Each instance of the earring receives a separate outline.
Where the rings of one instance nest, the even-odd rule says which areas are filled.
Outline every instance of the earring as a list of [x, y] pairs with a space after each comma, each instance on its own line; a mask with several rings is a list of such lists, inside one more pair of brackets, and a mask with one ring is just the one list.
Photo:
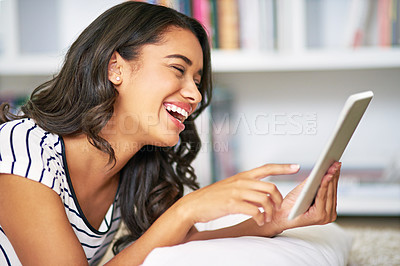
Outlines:
[[118, 75], [116, 78], [117, 81], [120, 81], [120, 77]]

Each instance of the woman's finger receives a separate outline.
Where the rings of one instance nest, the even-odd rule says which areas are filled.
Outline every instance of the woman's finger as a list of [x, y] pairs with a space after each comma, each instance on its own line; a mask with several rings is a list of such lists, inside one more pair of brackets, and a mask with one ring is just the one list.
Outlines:
[[334, 204], [334, 194], [336, 194], [334, 190], [334, 182], [333, 177], [329, 182], [327, 190], [326, 204], [325, 208], [326, 212], [328, 215], [328, 219], [330, 220], [332, 216], [333, 212]]
[[274, 203], [275, 207], [280, 208], [281, 204], [282, 204], [283, 198], [280, 192], [276, 186], [276, 185], [272, 184], [272, 183], [249, 179], [233, 179], [230, 181], [234, 182], [234, 184], [239, 190], [239, 194], [246, 190], [252, 193], [258, 192], [262, 193], [263, 197], [265, 197], [268, 195], [269, 199]]
[[332, 212], [333, 210], [336, 219], [337, 211], [337, 198], [338, 186], [339, 176], [340, 178], [341, 162], [339, 166], [339, 167], [336, 173], [336, 175], [334, 175], [334, 183], [333, 181], [334, 187], [334, 203], [332, 207], [333, 208]]
[[296, 164], [267, 164], [262, 166], [240, 173], [244, 177], [255, 179], [259, 179], [272, 175], [276, 175], [293, 174], [299, 171], [300, 166]]
[[269, 223], [270, 222], [272, 221], [274, 213], [275, 213], [275, 209], [273, 205], [271, 204], [266, 204], [262, 205], [262, 206], [264, 210], [264, 214], [265, 222]]
[[331, 201], [327, 207], [327, 210], [330, 211], [330, 219], [331, 221], [335, 219], [337, 215], [337, 192], [339, 177], [340, 176], [341, 164], [340, 162], [335, 162], [333, 166], [334, 166], [334, 171], [331, 183], [332, 183], [331, 188], [328, 189], [331, 191], [328, 196], [328, 200], [332, 200]]
[[337, 171], [340, 171], [341, 165], [341, 163], [336, 161], [337, 162], [335, 162], [329, 167], [327, 172], [328, 174], [332, 174], [332, 175], [336, 174]]
[[261, 193], [257, 192], [258, 193], [251, 192], [253, 193], [247, 193], [247, 195], [244, 194], [244, 200], [249, 202], [254, 205], [258, 207], [262, 207], [264, 211], [265, 221], [268, 222], [272, 221], [272, 216], [273, 218], [274, 211], [276, 204], [272, 201], [271, 196], [270, 194]]
[[261, 212], [258, 207], [257, 207], [253, 204], [247, 202], [241, 201], [243, 202], [238, 202], [235, 206], [235, 208], [231, 214], [235, 214], [240, 213], [242, 214], [251, 216], [259, 226], [261, 226], [265, 224], [265, 222], [264, 213]]
[[317, 193], [316, 199], [315, 201], [315, 205], [318, 212], [326, 210], [327, 192], [329, 185], [330, 180], [332, 179], [332, 175], [330, 174], [328, 174], [324, 176], [322, 180], [321, 185]]
[[335, 188], [336, 190], [338, 186], [339, 176], [340, 178], [341, 167], [341, 163], [338, 163], [336, 171], [334, 175], [335, 184]]

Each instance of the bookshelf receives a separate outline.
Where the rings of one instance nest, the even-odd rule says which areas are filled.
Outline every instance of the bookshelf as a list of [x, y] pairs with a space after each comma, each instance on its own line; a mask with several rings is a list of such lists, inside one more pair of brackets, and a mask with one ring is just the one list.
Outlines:
[[[226, 31], [236, 31], [235, 35], [223, 33], [236, 39], [237, 49], [214, 49], [212, 54], [213, 72], [233, 72], [304, 71], [310, 70], [392, 68], [400, 67], [400, 25], [400, 21], [392, 27], [392, 31], [397, 31], [396, 36], [392, 36], [392, 44], [383, 45], [378, 43], [379, 33], [373, 32], [376, 41], [370, 41], [364, 45], [351, 45], [361, 22], [348, 21], [350, 17], [359, 17], [364, 9], [371, 8], [375, 10], [379, 6], [364, 4], [377, 2], [366, 0], [338, 1], [288, 0], [223, 0], [219, 1], [209, 0], [190, 1], [195, 12], [189, 12], [186, 7], [179, 4], [187, 1], [170, 0], [159, 2], [173, 6], [178, 6], [186, 13], [196, 15], [208, 29], [213, 40], [215, 34], [222, 32], [211, 20], [215, 16], [212, 5], [231, 6], [236, 2], [236, 9], [230, 9], [225, 13], [237, 12], [229, 15], [235, 17]], [[18, 7], [19, 0], [2, 0], [0, 4], [1, 23], [0, 30], [0, 75], [51, 75], [57, 72], [61, 64], [66, 48], [83, 28], [100, 13], [109, 7], [122, 1], [97, 1], [91, 0], [84, 4], [77, 1], [58, 0], [56, 6], [53, 1], [48, 0], [37, 6], [35, 11], [41, 11], [43, 19], [35, 24], [39, 27], [49, 24], [56, 25], [29, 34], [32, 39], [38, 34], [42, 36], [56, 36], [41, 42], [25, 42], [21, 34], [30, 30], [31, 20], [28, 16], [34, 14]], [[96, 8], [88, 16], [78, 19], [72, 23], [69, 18], [81, 10], [86, 10], [85, 5], [91, 6], [92, 2], [96, 2]], [[343, 22], [337, 21], [334, 27], [327, 20], [341, 11], [347, 15], [338, 16]], [[270, 30], [254, 25], [263, 24], [256, 22], [267, 20], [268, 15], [274, 18], [268, 20]], [[267, 31], [269, 40], [262, 40], [264, 34], [260, 34], [260, 30]], [[370, 17], [374, 24], [380, 23], [376, 17]], [[46, 49], [40, 48], [42, 43], [50, 43]], [[398, 0], [382, 0], [397, 4]], [[213, 42], [213, 46], [220, 48], [221, 44]], [[255, 17], [254, 12], [261, 8], [265, 11], [259, 11]], [[269, 42], [270, 46], [263, 46], [262, 42]], [[209, 3], [207, 8], [198, 3]], [[27, 13], [27, 19], [19, 18]], [[321, 18], [318, 12], [326, 16]], [[217, 15], [225, 15], [219, 11]], [[400, 8], [393, 5], [392, 9]], [[317, 27], [316, 24], [326, 25]], [[329, 13], [328, 8], [334, 10]], [[205, 19], [207, 15], [212, 17]]]
[[385, 68], [400, 68], [400, 48], [385, 49], [379, 48], [363, 48], [356, 51], [352, 50], [327, 51], [319, 50], [312, 50], [299, 53], [270, 53], [254, 51], [232, 51], [216, 50], [212, 52], [213, 72], [257, 72], [280, 71], [307, 71], [324, 70], [347, 69], [362, 69]]
[[[341, 109], [342, 99], [352, 92], [374, 89], [377, 96], [373, 103], [377, 109], [371, 111], [370, 120], [366, 120], [365, 127], [360, 128], [361, 140], [354, 139], [354, 152], [349, 154], [346, 160], [350, 161], [350, 168], [366, 168], [383, 169], [392, 157], [397, 158], [395, 152], [400, 149], [396, 136], [400, 129], [386, 120], [396, 121], [400, 115], [398, 104], [400, 97], [398, 87], [400, 83], [400, 47], [396, 45], [384, 45], [376, 44], [352, 46], [348, 44], [335, 42], [335, 36], [328, 36], [327, 32], [340, 33], [341, 28], [346, 34], [360, 24], [353, 21], [351, 26], [345, 27], [345, 19], [333, 15], [342, 14], [341, 10], [353, 10], [355, 6], [342, 6], [347, 2], [354, 5], [363, 1], [352, 0], [339, 1], [278, 0], [274, 21], [278, 26], [273, 30], [275, 39], [269, 42], [269, 46], [243, 47], [238, 44], [238, 49], [214, 49], [212, 53], [212, 63], [216, 87], [227, 88], [234, 96], [236, 113], [245, 113], [249, 120], [256, 119], [256, 115], [263, 112], [270, 117], [275, 112], [314, 112], [318, 114], [318, 134], [312, 141], [311, 136], [279, 136], [268, 134], [262, 136], [249, 134], [243, 129], [238, 129], [238, 170], [246, 170], [266, 162], [281, 162], [294, 161], [310, 167], [332, 125], [325, 121], [335, 121], [336, 115], [335, 110]], [[28, 23], [33, 20], [27, 16], [24, 21], [17, 5], [23, 1], [15, 0], [2, 0], [0, 4], [0, 98], [4, 92], [18, 94], [25, 93], [57, 72], [61, 65], [66, 48], [82, 29], [105, 9], [120, 2], [116, 0], [58, 0], [54, 10], [48, 10], [58, 15], [47, 14], [59, 31], [49, 51], [23, 52], [19, 31], [21, 23]], [[350, 183], [344, 184], [339, 211], [343, 214], [400, 215], [400, 186], [398, 182], [392, 183], [369, 182], [368, 184]], [[202, 122], [205, 148], [198, 160], [202, 186], [211, 182], [210, 151], [210, 141], [206, 122], [211, 118], [207, 117]], [[308, 15], [315, 10], [326, 15], [324, 23], [317, 23]], [[294, 182], [283, 182], [280, 187], [284, 192], [287, 187], [294, 186]], [[360, 201], [374, 207], [366, 211], [360, 209]], [[249, 24], [240, 27], [260, 28], [248, 20]], [[367, 142], [372, 148], [366, 151], [361, 142]], [[254, 0], [238, 1], [240, 11], [240, 5]], [[331, 25], [332, 15], [338, 29]], [[321, 2], [321, 6], [312, 6], [313, 2]], [[310, 35], [310, 27], [318, 35]], [[303, 155], [300, 151], [307, 149], [307, 154]], [[370, 159], [362, 153], [372, 154]], [[383, 134], [378, 128], [387, 129]], [[51, 27], [46, 35], [52, 35]], [[266, 146], [260, 151], [260, 143]], [[325, 103], [328, 94], [331, 99]], [[264, 1], [273, 4], [273, 0]], [[374, 196], [365, 197], [366, 193]]]

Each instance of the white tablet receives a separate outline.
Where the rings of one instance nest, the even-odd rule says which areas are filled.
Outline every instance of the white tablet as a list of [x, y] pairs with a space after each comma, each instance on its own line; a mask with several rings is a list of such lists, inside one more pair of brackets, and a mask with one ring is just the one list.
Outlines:
[[291, 220], [307, 211], [311, 205], [315, 197], [320, 185], [322, 179], [333, 162], [339, 161], [347, 145], [373, 96], [373, 92], [371, 91], [364, 92], [351, 95], [347, 100], [340, 115], [334, 131], [326, 146], [312, 170], [307, 180], [288, 217], [288, 220]]

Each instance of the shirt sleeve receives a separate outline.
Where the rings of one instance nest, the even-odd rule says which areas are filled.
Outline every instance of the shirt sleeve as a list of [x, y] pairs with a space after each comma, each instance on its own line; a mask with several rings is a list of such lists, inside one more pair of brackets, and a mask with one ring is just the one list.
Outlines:
[[0, 125], [0, 173], [6, 173], [20, 176], [40, 182], [58, 192], [59, 182], [58, 178], [59, 174], [62, 170], [62, 160], [61, 151], [58, 152], [56, 147], [58, 136], [49, 133], [45, 131], [32, 121], [27, 119], [17, 120]]

